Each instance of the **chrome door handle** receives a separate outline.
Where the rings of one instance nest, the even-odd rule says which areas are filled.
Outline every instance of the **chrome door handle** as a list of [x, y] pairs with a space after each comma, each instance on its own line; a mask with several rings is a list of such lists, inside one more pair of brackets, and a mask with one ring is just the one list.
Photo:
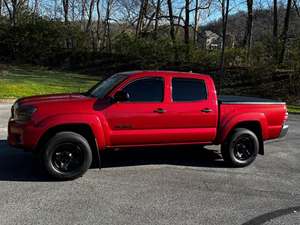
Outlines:
[[206, 113], [212, 112], [212, 109], [208, 108], [205, 108], [200, 111]]
[[161, 108], [158, 108], [153, 111], [153, 112], [158, 113], [162, 114], [160, 113], [165, 113], [167, 111]]

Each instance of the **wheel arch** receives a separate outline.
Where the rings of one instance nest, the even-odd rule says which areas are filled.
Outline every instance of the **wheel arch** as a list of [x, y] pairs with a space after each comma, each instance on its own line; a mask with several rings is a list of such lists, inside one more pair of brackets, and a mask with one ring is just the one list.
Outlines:
[[251, 121], [243, 121], [239, 122], [232, 127], [228, 132], [226, 136], [225, 135], [224, 140], [225, 142], [227, 138], [230, 137], [237, 128], [244, 128], [249, 130], [253, 132], [257, 137], [259, 141], [259, 154], [264, 155], [264, 151], [263, 134], [262, 126], [260, 122], [261, 121], [257, 121], [253, 120]]
[[65, 123], [67, 124], [62, 124], [54, 126], [48, 129], [47, 130], [41, 137], [38, 142], [36, 146], [36, 153], [40, 153], [43, 148], [43, 147], [47, 142], [49, 140], [57, 133], [67, 131], [77, 133], [84, 137], [88, 142], [91, 148], [93, 155], [93, 160], [95, 160], [100, 168], [101, 163], [100, 160], [100, 155], [99, 148], [96, 137], [95, 136], [93, 132], [92, 128], [89, 124], [79, 123]]

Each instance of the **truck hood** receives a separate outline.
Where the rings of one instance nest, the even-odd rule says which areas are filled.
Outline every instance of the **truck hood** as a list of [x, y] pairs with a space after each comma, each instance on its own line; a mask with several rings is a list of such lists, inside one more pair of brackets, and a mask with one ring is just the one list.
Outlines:
[[79, 93], [73, 93], [71, 94], [58, 94], [44, 95], [27, 97], [21, 98], [18, 100], [17, 101], [19, 104], [34, 105], [46, 102], [64, 102], [69, 101], [84, 100], [90, 98]]

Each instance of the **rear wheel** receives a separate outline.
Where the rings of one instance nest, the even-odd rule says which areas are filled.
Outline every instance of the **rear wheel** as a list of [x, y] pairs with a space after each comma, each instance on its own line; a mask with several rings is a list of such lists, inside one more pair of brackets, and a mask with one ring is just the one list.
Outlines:
[[259, 149], [259, 142], [257, 137], [256, 134], [249, 130], [245, 128], [236, 128], [232, 134], [221, 147], [221, 151], [224, 161], [225, 161], [236, 167], [242, 167], [246, 166], [250, 164], [256, 159]]
[[81, 176], [88, 170], [91, 165], [92, 161], [92, 152], [89, 144], [87, 140], [82, 136], [76, 133], [72, 132], [59, 132], [53, 137], [49, 140], [44, 151], [42, 153], [42, 162], [46, 170], [50, 176], [60, 180], [66, 180], [73, 179], [77, 178]]

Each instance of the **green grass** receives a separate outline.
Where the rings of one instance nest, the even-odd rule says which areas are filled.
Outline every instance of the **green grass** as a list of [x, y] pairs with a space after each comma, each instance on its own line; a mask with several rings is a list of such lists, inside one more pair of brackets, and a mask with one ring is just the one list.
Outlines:
[[[44, 68], [28, 66], [12, 66], [0, 65], [0, 99], [11, 99], [22, 97], [36, 95], [56, 93], [62, 93], [83, 92], [87, 90], [102, 78], [79, 74], [63, 72], [59, 71], [52, 71], [44, 69]], [[300, 113], [300, 106], [292, 105], [288, 105], [288, 113]]]
[[299, 113], [300, 115], [300, 106], [292, 105], [288, 105], [288, 112], [291, 113], [297, 113], [298, 114]]
[[72, 73], [63, 72], [59, 71], [50, 71], [42, 68], [36, 67], [24, 66], [20, 67], [10, 66], [0, 66], [0, 99], [16, 98], [35, 95], [57, 93], [83, 92], [87, 90], [97, 82], [101, 78], [91, 76]]

